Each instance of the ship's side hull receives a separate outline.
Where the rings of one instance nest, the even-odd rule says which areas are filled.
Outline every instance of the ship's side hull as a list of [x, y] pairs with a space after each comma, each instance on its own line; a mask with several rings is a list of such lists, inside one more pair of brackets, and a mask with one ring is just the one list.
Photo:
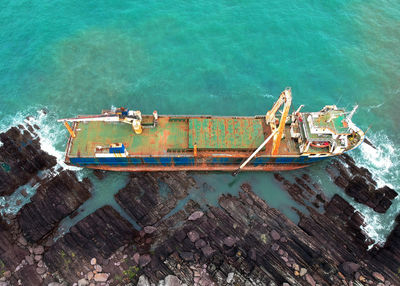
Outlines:
[[[201, 158], [190, 156], [142, 156], [140, 157], [109, 157], [105, 158], [85, 157], [81, 157], [69, 158], [69, 164], [76, 166], [115, 171], [178, 171], [182, 170], [189, 171], [235, 171], [245, 158], [241, 157], [226, 157], [222, 156]], [[250, 171], [276, 171], [291, 170], [305, 167], [313, 163], [327, 158], [327, 156], [319, 157], [311, 157], [306, 155], [304, 156], [295, 156], [281, 157], [261, 156], [256, 158], [243, 169]]]

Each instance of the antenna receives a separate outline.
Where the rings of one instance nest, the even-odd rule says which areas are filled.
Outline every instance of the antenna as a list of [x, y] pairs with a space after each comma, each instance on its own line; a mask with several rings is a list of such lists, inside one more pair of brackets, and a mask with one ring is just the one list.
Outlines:
[[348, 121], [352, 119], [352, 117], [355, 113], [358, 107], [358, 105], [357, 105], [355, 106], [354, 106], [353, 110], [350, 112], [346, 119], [347, 121], [348, 119]]
[[343, 96], [343, 93], [342, 93], [339, 99], [336, 104], [337, 107], [338, 105], [341, 100]]

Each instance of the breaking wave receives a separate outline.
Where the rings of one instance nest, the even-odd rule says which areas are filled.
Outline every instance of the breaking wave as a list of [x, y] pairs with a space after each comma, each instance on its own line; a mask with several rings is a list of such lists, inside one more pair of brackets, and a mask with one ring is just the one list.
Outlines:
[[[382, 132], [374, 133], [370, 132], [368, 136], [371, 142], [375, 145], [376, 149], [367, 144], [363, 143], [358, 150], [354, 152], [353, 156], [358, 166], [364, 167], [370, 170], [379, 187], [386, 185], [394, 189], [398, 192], [400, 184], [399, 180], [400, 170], [400, 161], [399, 150], [387, 135]], [[383, 244], [394, 225], [396, 215], [400, 212], [400, 201], [399, 196], [392, 201], [392, 205], [385, 214], [381, 214], [377, 213], [370, 208], [360, 204], [355, 204], [356, 209], [360, 211], [365, 216], [366, 227], [364, 227], [364, 231], [379, 244]]]
[[42, 150], [57, 158], [57, 164], [54, 168], [55, 171], [60, 168], [72, 170], [81, 170], [81, 168], [71, 166], [64, 164], [64, 151], [59, 150], [55, 147], [58, 146], [61, 148], [68, 138], [66, 133], [59, 122], [57, 123], [55, 114], [49, 113], [45, 108], [38, 108], [34, 109], [30, 109], [24, 112], [19, 112], [14, 116], [5, 118], [0, 124], [0, 133], [5, 132], [12, 127], [20, 124], [25, 126], [29, 125], [36, 125], [41, 129], [35, 129], [35, 132], [39, 138]]

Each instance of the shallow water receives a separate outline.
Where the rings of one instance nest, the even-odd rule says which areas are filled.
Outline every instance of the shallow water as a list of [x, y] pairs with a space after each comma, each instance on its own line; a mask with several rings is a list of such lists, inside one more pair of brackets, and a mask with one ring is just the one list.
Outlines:
[[[194, 114], [245, 115], [264, 114], [287, 85], [292, 87], [294, 108], [304, 103], [306, 111], [320, 110], [325, 104], [335, 104], [349, 108], [359, 103], [359, 109], [353, 120], [365, 130], [371, 125], [368, 135], [377, 147], [378, 152], [365, 145], [352, 153], [358, 163], [369, 168], [380, 183], [389, 183], [398, 190], [400, 186], [399, 169], [399, 155], [400, 138], [397, 133], [400, 119], [400, 62], [399, 58], [400, 34], [400, 1], [334, 1], [318, 3], [314, 1], [235, 1], [118, 1], [108, 2], [56, 1], [16, 1], [0, 3], [0, 129], [4, 130], [13, 123], [20, 122], [28, 115], [34, 115], [41, 124], [42, 144], [62, 161], [67, 134], [62, 125], [54, 120], [63, 117], [95, 113], [111, 106], [126, 106], [149, 114], [156, 108], [160, 114]], [[191, 191], [191, 196], [203, 204], [215, 204], [220, 193], [237, 193], [242, 182], [250, 182], [257, 193], [294, 220], [296, 216], [290, 208], [294, 204], [274, 180], [272, 174], [254, 173], [243, 173], [235, 180], [228, 174], [196, 174], [200, 187]], [[376, 239], [383, 239], [391, 229], [394, 216], [400, 211], [400, 201], [396, 200], [386, 215], [378, 215], [361, 205], [354, 204], [367, 216], [369, 234]], [[85, 211], [77, 219], [92, 211], [110, 198], [109, 192], [116, 192], [123, 184], [125, 175], [111, 174], [105, 183], [95, 183], [95, 198], [85, 205]], [[322, 163], [307, 169], [331, 194], [343, 192], [330, 183]], [[49, 111], [47, 116], [36, 112], [43, 108]]]

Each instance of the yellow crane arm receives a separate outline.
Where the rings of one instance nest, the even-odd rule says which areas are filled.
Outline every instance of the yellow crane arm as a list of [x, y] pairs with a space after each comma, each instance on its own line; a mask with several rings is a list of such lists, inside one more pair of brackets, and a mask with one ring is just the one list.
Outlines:
[[277, 133], [275, 134], [273, 142], [272, 155], [276, 155], [278, 152], [280, 144], [283, 134], [287, 117], [289, 113], [292, 99], [291, 93], [291, 89], [290, 88], [286, 88], [281, 94], [281, 98], [283, 98], [284, 104], [284, 106]]
[[284, 99], [285, 95], [283, 91], [280, 96], [277, 101], [276, 101], [271, 109], [267, 112], [265, 118], [267, 126], [268, 125], [271, 123], [273, 123], [275, 120], [275, 115], [276, 113], [284, 102]]

